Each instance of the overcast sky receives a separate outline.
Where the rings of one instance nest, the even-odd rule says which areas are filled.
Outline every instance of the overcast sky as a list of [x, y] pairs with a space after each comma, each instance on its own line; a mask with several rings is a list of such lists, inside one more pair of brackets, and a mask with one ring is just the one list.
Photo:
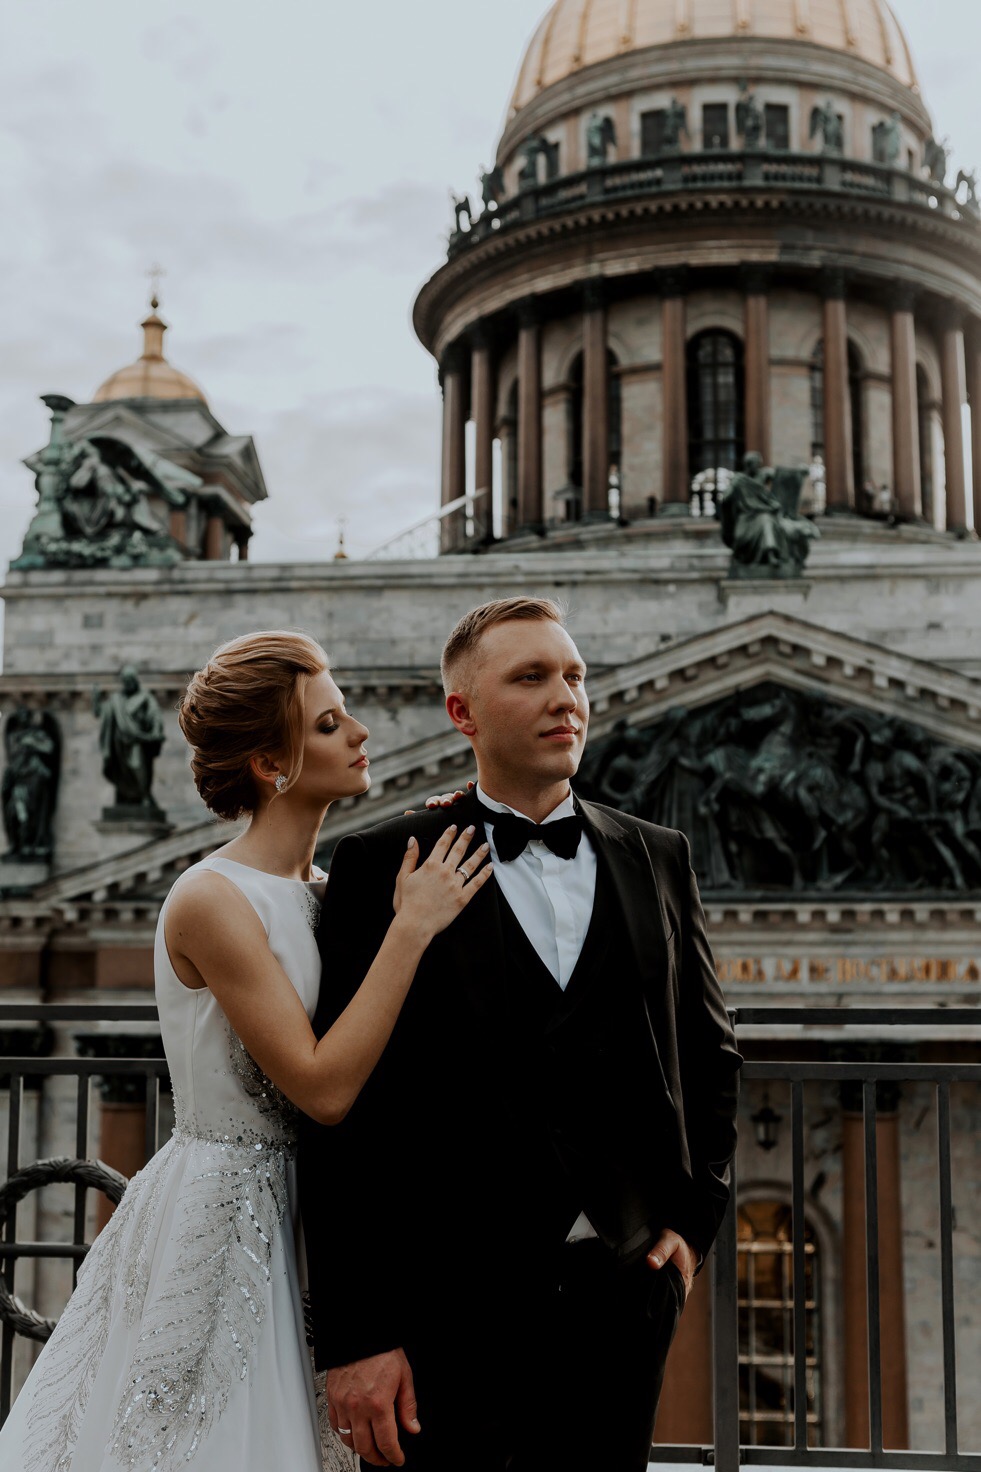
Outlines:
[[[349, 551], [360, 555], [438, 506], [439, 400], [433, 363], [414, 337], [409, 318], [415, 290], [442, 260], [451, 213], [448, 189], [476, 191], [477, 166], [491, 161], [522, 49], [544, 9], [543, 0], [347, 0], [262, 0], [155, 0], [7, 0], [0, 30], [0, 187], [3, 201], [0, 390], [0, 563], [17, 554], [34, 503], [33, 480], [19, 460], [47, 440], [47, 417], [37, 395], [57, 391], [86, 402], [104, 377], [137, 356], [151, 263], [162, 262], [168, 358], [198, 381], [227, 431], [255, 435], [271, 498], [257, 513], [253, 555], [268, 560], [309, 560], [333, 554], [338, 518], [347, 518]], [[938, 136], [950, 135], [956, 166], [981, 164], [981, 117], [976, 98], [981, 39], [981, 7], [976, 0], [894, 0], [909, 35]]]

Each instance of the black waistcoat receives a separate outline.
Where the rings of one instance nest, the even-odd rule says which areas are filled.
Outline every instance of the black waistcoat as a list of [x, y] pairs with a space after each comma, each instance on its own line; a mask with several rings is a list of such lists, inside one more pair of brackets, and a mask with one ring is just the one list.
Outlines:
[[503, 979], [508, 1008], [508, 1137], [511, 1162], [509, 1208], [525, 1240], [554, 1244], [562, 1241], [583, 1209], [600, 1236], [627, 1262], [640, 1255], [661, 1225], [661, 1201], [670, 1198], [670, 1184], [658, 1169], [665, 1129], [670, 1127], [659, 1063], [644, 999], [644, 978], [631, 946], [611, 877], [600, 863], [592, 917], [577, 965], [564, 993], [549, 972], [501, 895], [500, 907], [508, 964]]

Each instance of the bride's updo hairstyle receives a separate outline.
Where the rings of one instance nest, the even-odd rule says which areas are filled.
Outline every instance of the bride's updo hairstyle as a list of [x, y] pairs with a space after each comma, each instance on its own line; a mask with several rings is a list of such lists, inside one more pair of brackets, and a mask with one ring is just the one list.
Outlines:
[[219, 646], [205, 667], [193, 675], [178, 705], [179, 724], [193, 752], [191, 767], [197, 789], [210, 811], [227, 820], [253, 813], [258, 805], [257, 783], [249, 766], [252, 758], [261, 753], [284, 753], [287, 787], [295, 781], [302, 763], [303, 735], [303, 694], [305, 678], [328, 670], [328, 659], [320, 644], [304, 633], [277, 630], [250, 633]]

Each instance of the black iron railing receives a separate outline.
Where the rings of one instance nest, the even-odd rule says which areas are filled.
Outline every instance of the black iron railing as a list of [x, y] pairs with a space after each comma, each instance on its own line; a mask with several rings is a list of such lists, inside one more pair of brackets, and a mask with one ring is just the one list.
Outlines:
[[[743, 1067], [744, 1080], [789, 1088], [791, 1144], [792, 1372], [792, 1446], [740, 1445], [739, 1311], [737, 1210], [740, 1184], [733, 1180], [733, 1201], [712, 1255], [714, 1435], [712, 1446], [656, 1446], [651, 1463], [713, 1464], [723, 1472], [735, 1472], [742, 1465], [918, 1469], [933, 1472], [981, 1472], [981, 1455], [962, 1451], [958, 1426], [953, 1189], [951, 1150], [951, 1086], [981, 1083], [981, 1062], [875, 1062], [857, 1057], [854, 1061], [750, 1061]], [[943, 1448], [926, 1453], [883, 1448], [882, 1348], [880, 1326], [878, 1091], [883, 1084], [927, 1084], [935, 1090], [937, 1107], [938, 1214], [933, 1233], [939, 1242], [943, 1380]], [[805, 1085], [829, 1082], [859, 1090], [863, 1115], [868, 1418], [869, 1446], [863, 1449], [809, 1445], [805, 1212]], [[167, 1076], [164, 1059], [16, 1057], [0, 1059], [0, 1096], [9, 1091], [7, 1181], [22, 1170], [22, 1127], [25, 1081], [67, 1076], [76, 1078], [75, 1153], [80, 1160], [88, 1157], [92, 1079], [108, 1074], [143, 1078], [146, 1107], [145, 1146], [147, 1158], [160, 1146], [160, 1082]], [[981, 1010], [973, 1008], [916, 1008], [740, 1008], [732, 1013], [737, 1030], [770, 1025], [780, 1028], [819, 1027], [882, 1029], [928, 1025], [933, 1033], [981, 1025]], [[87, 1251], [85, 1185], [76, 1184], [72, 1240], [48, 1243], [17, 1239], [16, 1206], [7, 1212], [0, 1238], [0, 1277], [11, 1295], [17, 1260], [58, 1256], [78, 1265]], [[156, 1022], [156, 1009], [150, 1004], [107, 1006], [41, 1006], [0, 1004], [0, 1022], [84, 1025], [91, 1040], [92, 1026]], [[0, 1424], [11, 1402], [14, 1329], [5, 1322], [0, 1337]], [[766, 1048], [777, 1051], [779, 1035]]]
[[828, 154], [707, 150], [621, 160], [524, 187], [477, 217], [468, 230], [455, 230], [449, 240], [450, 257], [507, 229], [592, 203], [678, 192], [730, 189], [834, 192], [911, 205], [979, 224], [977, 206], [959, 202], [956, 193], [942, 184], [890, 166]]

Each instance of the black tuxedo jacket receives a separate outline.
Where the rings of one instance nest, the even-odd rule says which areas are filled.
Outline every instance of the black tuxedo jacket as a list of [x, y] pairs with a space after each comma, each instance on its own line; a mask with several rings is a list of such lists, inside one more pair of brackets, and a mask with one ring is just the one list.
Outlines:
[[[483, 1302], [492, 1316], [522, 1269], [523, 1227], [503, 1120], [506, 1116], [508, 1037], [500, 977], [510, 963], [502, 933], [500, 896], [493, 879], [427, 950], [386, 1052], [345, 1121], [331, 1128], [304, 1119], [300, 1140], [299, 1181], [309, 1267], [315, 1347], [321, 1369], [418, 1341], [424, 1325], [451, 1320], [475, 1275], [484, 1285]], [[704, 1255], [715, 1237], [728, 1201], [728, 1169], [734, 1149], [739, 1059], [705, 930], [685, 836], [594, 804], [580, 802], [587, 831], [618, 900], [619, 917], [641, 981], [662, 1128], [649, 1171], [670, 1181], [672, 1201], [650, 1232], [669, 1225]], [[471, 794], [451, 810], [409, 815], [341, 840], [333, 859], [318, 935], [323, 963], [322, 990], [314, 1024], [318, 1037], [328, 1029], [360, 985], [392, 920], [394, 885], [410, 834], [417, 836], [423, 859], [450, 822], [477, 825], [473, 848], [484, 839], [476, 800]], [[608, 1248], [622, 1257], [637, 1256], [638, 1222], [614, 1214], [601, 1227]]]

